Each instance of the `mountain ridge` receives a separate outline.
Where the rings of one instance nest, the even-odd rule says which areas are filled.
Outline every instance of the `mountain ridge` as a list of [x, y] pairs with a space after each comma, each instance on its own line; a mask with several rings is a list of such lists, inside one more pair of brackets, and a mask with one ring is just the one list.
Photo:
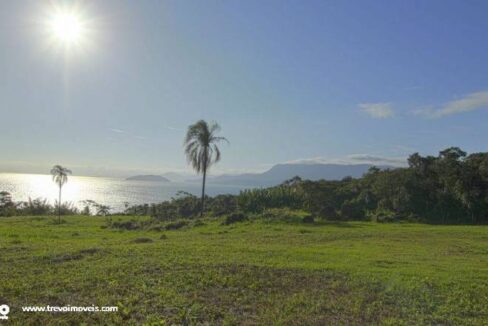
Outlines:
[[130, 181], [145, 181], [164, 182], [171, 182], [168, 178], [158, 175], [138, 175], [134, 176], [131, 176], [125, 179], [125, 180]]
[[[248, 173], [232, 175], [228, 174], [227, 175], [211, 176], [207, 179], [209, 184], [230, 185], [236, 185], [254, 187], [266, 187], [278, 185], [287, 180], [297, 176], [303, 179], [312, 180], [316, 181], [321, 179], [330, 180], [340, 180], [345, 177], [350, 176], [354, 178], [360, 177], [375, 165], [371, 164], [346, 164], [310, 163], [297, 164], [295, 163], [281, 163], [275, 165], [268, 170], [261, 173]], [[396, 168], [393, 166], [383, 165], [378, 168], [385, 169]], [[187, 178], [185, 181], [190, 182], [195, 182], [200, 180]]]

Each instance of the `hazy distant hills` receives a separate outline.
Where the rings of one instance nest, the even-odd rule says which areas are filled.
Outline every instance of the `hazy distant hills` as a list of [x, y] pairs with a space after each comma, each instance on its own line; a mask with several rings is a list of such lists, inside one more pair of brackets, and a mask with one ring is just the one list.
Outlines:
[[230, 184], [248, 186], [272, 186], [277, 185], [295, 176], [299, 176], [303, 179], [314, 180], [326, 179], [327, 180], [339, 180], [347, 176], [356, 177], [362, 176], [372, 166], [368, 164], [345, 165], [337, 164], [279, 164], [274, 166], [269, 170], [265, 172], [257, 174], [225, 175], [214, 177], [209, 179], [209, 183], [222, 184]]
[[[349, 165], [341, 164], [279, 164], [274, 166], [269, 170], [262, 173], [251, 173], [235, 175], [223, 175], [208, 178], [208, 183], [226, 185], [234, 185], [250, 187], [264, 187], [277, 185], [295, 176], [299, 176], [303, 179], [314, 180], [326, 179], [327, 180], [339, 180], [347, 176], [350, 176], [355, 178], [360, 177], [373, 165], [369, 164], [353, 164]], [[186, 177], [184, 181], [193, 182], [200, 182], [200, 178], [190, 178]], [[182, 176], [178, 174], [178, 179], [173, 179], [167, 174], [164, 175], [174, 181], [181, 181]], [[390, 166], [382, 166], [379, 168], [393, 168]]]
[[168, 173], [164, 173], [161, 175], [173, 182], [183, 182], [187, 181], [192, 178], [190, 175], [177, 173], [178, 172], [166, 172]]
[[139, 175], [135, 176], [132, 176], [125, 179], [127, 180], [146, 181], [165, 182], [170, 182], [170, 180], [162, 176], [158, 175]]

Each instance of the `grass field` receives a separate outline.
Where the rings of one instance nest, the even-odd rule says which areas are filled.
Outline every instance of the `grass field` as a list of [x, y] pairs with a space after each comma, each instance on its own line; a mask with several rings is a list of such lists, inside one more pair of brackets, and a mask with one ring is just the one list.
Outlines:
[[[53, 225], [50, 217], [0, 218], [0, 304], [7, 303], [11, 309], [7, 324], [102, 324], [241, 324], [250, 325], [289, 324], [304, 325], [347, 324], [444, 324], [487, 325], [488, 321], [488, 226], [433, 226], [413, 224], [335, 223], [313, 225], [259, 221], [239, 223], [226, 226], [215, 220], [209, 220], [174, 231], [122, 231], [103, 227], [106, 219], [97, 217], [65, 217], [66, 224]], [[56, 306], [119, 306], [117, 313], [29, 313], [21, 311], [21, 306], [48, 305]]]

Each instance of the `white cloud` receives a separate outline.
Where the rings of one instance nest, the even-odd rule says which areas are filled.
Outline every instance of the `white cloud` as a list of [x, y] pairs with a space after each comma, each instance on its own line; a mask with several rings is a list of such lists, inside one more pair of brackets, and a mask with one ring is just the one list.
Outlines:
[[371, 117], [380, 119], [389, 118], [394, 116], [394, 110], [391, 104], [392, 103], [360, 103], [359, 106], [363, 112], [364, 112], [371, 116]]
[[116, 133], [125, 133], [125, 131], [120, 129], [112, 128], [109, 129], [109, 130]]
[[414, 114], [426, 116], [432, 118], [439, 118], [455, 114], [463, 113], [477, 110], [482, 109], [488, 109], [488, 91], [484, 91], [480, 92], [472, 93], [460, 99], [448, 102], [442, 107], [438, 109], [434, 109], [430, 107], [425, 108], [414, 111]]
[[404, 157], [386, 157], [367, 154], [352, 154], [348, 156], [349, 159], [357, 162], [373, 164], [385, 165], [402, 166], [406, 165], [407, 161], [408, 160]]

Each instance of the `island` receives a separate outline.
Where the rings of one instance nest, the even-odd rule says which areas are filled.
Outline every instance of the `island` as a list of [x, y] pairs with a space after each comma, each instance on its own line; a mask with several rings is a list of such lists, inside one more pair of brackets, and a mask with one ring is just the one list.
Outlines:
[[164, 182], [170, 182], [170, 180], [162, 176], [156, 175], [136, 175], [138, 176], [133, 176], [126, 178], [126, 180], [131, 181], [145, 181]]

